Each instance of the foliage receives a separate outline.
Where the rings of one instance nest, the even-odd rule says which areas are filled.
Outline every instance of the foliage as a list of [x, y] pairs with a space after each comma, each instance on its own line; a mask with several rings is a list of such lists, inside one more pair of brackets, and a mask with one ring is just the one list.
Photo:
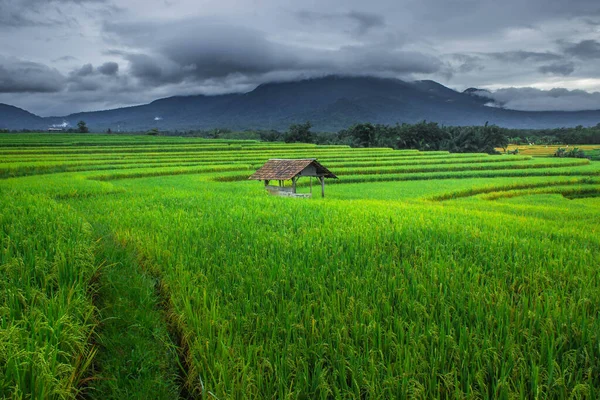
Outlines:
[[285, 143], [294, 143], [298, 142], [305, 143], [314, 143], [314, 135], [310, 130], [312, 126], [310, 122], [306, 122], [301, 124], [294, 124], [290, 125], [288, 131], [285, 135]]
[[42, 195], [22, 193], [3, 189], [0, 200], [0, 398], [62, 399], [75, 398], [95, 351], [89, 343], [93, 325], [94, 309], [87, 294], [91, 290], [90, 282], [95, 270], [92, 239], [89, 225], [63, 205], [58, 204]]
[[262, 131], [258, 131], [259, 136], [261, 141], [266, 142], [273, 142], [280, 141], [282, 137], [282, 133], [276, 130], [260, 130]]
[[566, 158], [587, 158], [585, 152], [578, 148], [577, 147], [570, 149], [562, 148], [558, 148], [554, 154], [555, 157]]
[[417, 124], [405, 124], [393, 126], [365, 124], [356, 124], [347, 130], [339, 131], [338, 136], [339, 142], [357, 147], [392, 147], [398, 149], [439, 150], [446, 150], [459, 153], [475, 152], [496, 153], [495, 147], [504, 147], [508, 146], [508, 140], [502, 129], [494, 125], [486, 125], [482, 127], [441, 127], [436, 123], [423, 121]]
[[524, 144], [551, 145], [560, 144], [564, 145], [585, 144], [600, 144], [600, 123], [595, 126], [589, 127], [578, 126], [573, 128], [566, 128], [544, 129], [532, 130], [514, 129], [508, 130], [510, 138], [509, 142], [513, 144]]
[[80, 133], [88, 133], [89, 131], [88, 127], [87, 126], [85, 121], [82, 120], [77, 123], [78, 131]]

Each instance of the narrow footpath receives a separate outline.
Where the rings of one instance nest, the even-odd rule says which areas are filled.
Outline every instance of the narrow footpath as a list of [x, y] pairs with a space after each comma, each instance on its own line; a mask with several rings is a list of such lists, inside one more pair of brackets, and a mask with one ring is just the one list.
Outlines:
[[144, 271], [130, 252], [116, 243], [107, 231], [101, 233], [97, 258], [103, 263], [98, 284], [98, 291], [95, 295], [100, 322], [97, 332], [97, 341], [98, 351], [91, 372], [84, 398], [99, 399], [176, 399], [182, 397], [180, 377], [181, 370], [179, 366], [177, 349], [169, 333], [164, 312], [160, 306], [160, 298], [156, 290], [157, 280]]

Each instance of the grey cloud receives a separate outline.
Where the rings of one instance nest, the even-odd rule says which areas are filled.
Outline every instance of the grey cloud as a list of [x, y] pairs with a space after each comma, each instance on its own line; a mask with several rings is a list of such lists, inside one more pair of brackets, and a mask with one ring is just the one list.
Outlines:
[[210, 79], [238, 76], [256, 77], [275, 72], [290, 72], [294, 75], [304, 75], [333, 73], [340, 74], [408, 75], [414, 73], [428, 74], [440, 70], [441, 62], [435, 57], [412, 51], [404, 51], [377, 45], [365, 45], [345, 46], [331, 50], [324, 50], [279, 44], [268, 39], [262, 32], [244, 27], [238, 27], [213, 21], [184, 20], [167, 23], [111, 23], [105, 25], [105, 31], [117, 42], [124, 43], [136, 51], [111, 51], [112, 55], [121, 54], [129, 63], [129, 71], [133, 76], [152, 84], [177, 83], [187, 80], [203, 81]]
[[[274, 80], [289, 80], [331, 74], [384, 76], [405, 79], [433, 79], [457, 88], [519, 86], [535, 83], [543, 87], [559, 77], [565, 84], [573, 87], [600, 88], [598, 39], [594, 41], [600, 16], [600, 3], [596, 0], [505, 0], [499, 3], [488, 0], [373, 0], [367, 3], [357, 0], [336, 0], [302, 3], [292, 0], [262, 0], [259, 13], [252, 0], [226, 0], [207, 2], [200, 9], [193, 0], [156, 0], [121, 2], [114, 0], [0, 0], [0, 48], [23, 59], [52, 60], [58, 71], [42, 65], [36, 74], [51, 77], [45, 83], [15, 75], [16, 67], [0, 62], [2, 77], [11, 76], [11, 87], [61, 91], [42, 97], [68, 103], [75, 108], [87, 108], [89, 104], [108, 106], [132, 103], [185, 93], [219, 93], [251, 89], [261, 83]], [[22, 97], [41, 108], [35, 94], [13, 96], [15, 103]], [[0, 86], [7, 87], [10, 80], [0, 77]]]
[[336, 23], [341, 24], [348, 23], [352, 24], [352, 32], [358, 35], [363, 35], [372, 29], [382, 27], [386, 25], [385, 18], [381, 15], [369, 12], [359, 11], [352, 11], [341, 13], [331, 13], [317, 12], [305, 10], [302, 10], [295, 13], [295, 16], [302, 22], [306, 24], [312, 24], [324, 22], [327, 23]]
[[571, 62], [566, 62], [564, 63], [556, 63], [548, 65], [544, 65], [538, 68], [538, 71], [544, 74], [558, 75], [565, 76], [571, 75], [575, 70], [575, 64]]
[[450, 54], [448, 57], [448, 66], [449, 74], [457, 73], [466, 74], [475, 71], [484, 69], [483, 61], [480, 56], [476, 56], [465, 54]]
[[82, 77], [88, 76], [94, 73], [93, 65], [89, 63], [84, 65], [80, 68], [72, 72], [71, 75]]
[[131, 71], [135, 76], [153, 81], [177, 82], [186, 77], [196, 77], [202, 79], [225, 76], [236, 73], [249, 74], [265, 73], [274, 69], [293, 68], [299, 59], [288, 48], [274, 44], [268, 41], [261, 32], [247, 28], [233, 26], [217, 22], [205, 21], [200, 22], [188, 20], [171, 23], [140, 23], [136, 24], [124, 23], [113, 23], [105, 25], [105, 30], [119, 39], [117, 40], [141, 51], [129, 52], [125, 57], [130, 63]]
[[528, 111], [567, 111], [600, 110], [600, 92], [594, 92], [592, 93], [580, 90], [570, 90], [557, 88], [549, 90], [542, 90], [534, 88], [507, 88], [490, 92], [484, 91], [477, 92], [479, 95], [490, 98], [497, 105], [509, 109]]
[[107, 62], [98, 67], [98, 70], [101, 74], [106, 75], [115, 75], [118, 71], [119, 67], [118, 63], [114, 62]]
[[7, 58], [0, 56], [0, 93], [44, 92], [58, 92], [65, 88], [66, 78], [56, 70], [49, 67], [43, 64], [11, 58]]
[[533, 62], [545, 62], [561, 60], [563, 56], [548, 52], [515, 51], [508, 51], [506, 52], [485, 53], [485, 55], [490, 57], [496, 60], [503, 62], [515, 63], [528, 61]]
[[589, 25], [596, 27], [596, 26], [600, 26], [600, 19], [584, 18], [583, 21], [584, 22]]
[[[114, 62], [107, 62], [96, 68], [90, 63], [86, 64], [70, 72], [67, 81], [67, 91], [71, 92], [84, 91], [101, 91], [110, 89], [112, 92], [114, 89], [113, 85], [117, 80], [122, 84], [128, 83], [125, 77], [119, 77], [117, 73], [118, 71], [118, 64]], [[140, 89], [128, 85], [127, 89], [131, 90], [133, 89], [137, 90]]]
[[385, 20], [382, 16], [377, 14], [364, 12], [355, 11], [351, 11], [346, 14], [347, 17], [356, 22], [357, 26], [357, 33], [362, 35], [371, 29], [384, 26], [385, 24]]
[[71, 4], [79, 5], [83, 5], [87, 3], [104, 3], [108, 0], [2, 0], [0, 3], [0, 28], [17, 28], [35, 26], [48, 26], [65, 24], [65, 17], [61, 11], [60, 7]]
[[552, 20], [567, 20], [571, 18], [588, 17], [595, 15], [600, 15], [600, 5], [597, 0], [573, 0], [569, 1], [555, 0], [506, 0], [502, 1], [460, 0], [445, 1], [437, 0], [422, 0], [413, 2], [405, 2], [403, 10], [411, 18], [406, 22], [424, 25], [427, 29], [418, 29], [427, 35], [434, 31], [438, 37], [442, 37], [446, 34], [456, 37], [471, 37], [476, 34], [483, 35], [494, 35], [511, 28], [528, 28], [534, 30], [538, 29], [541, 23]]
[[137, 91], [127, 90], [117, 90], [118, 86], [107, 88], [111, 92], [101, 91], [63, 91], [55, 93], [23, 93], [18, 96], [14, 96], [14, 94], [0, 93], [0, 103], [7, 103], [31, 111], [35, 110], [35, 114], [43, 116], [51, 116], [66, 115], [77, 112], [84, 111], [91, 111], [107, 109], [135, 104], [147, 103], [157, 98], [169, 96], [166, 92], [154, 92], [150, 91], [141, 93]]
[[414, 73], [428, 74], [436, 72], [441, 69], [442, 64], [438, 58], [418, 52], [391, 50], [384, 47], [356, 46], [346, 46], [337, 51], [333, 51], [323, 54], [325, 60], [330, 59], [323, 64], [324, 69], [331, 68], [342, 73], [345, 71], [354, 74], [362, 72], [367, 75], [372, 74], [376, 75], [380, 73], [384, 75], [389, 74], [408, 75]]
[[569, 43], [561, 42], [562, 45], [566, 54], [585, 60], [598, 59], [600, 58], [600, 42], [593, 40], [584, 40], [577, 43]]
[[66, 55], [66, 56], [59, 57], [52, 60], [54, 62], [75, 61], [78, 59], [75, 57], [70, 55]]
[[19, 28], [36, 25], [36, 21], [25, 16], [19, 11], [15, 9], [11, 9], [7, 7], [7, 4], [0, 3], [0, 27], [9, 28]]
[[185, 76], [184, 68], [169, 60], [162, 57], [155, 57], [144, 54], [131, 53], [133, 54], [125, 54], [124, 57], [129, 63], [129, 71], [132, 76], [141, 80], [143, 84], [160, 85], [178, 83], [184, 80]]
[[100, 74], [105, 75], [115, 75], [118, 71], [119, 67], [118, 63], [114, 62], [106, 62], [96, 68], [90, 63], [85, 64], [79, 68], [72, 70], [69, 74], [71, 79], [87, 77]]

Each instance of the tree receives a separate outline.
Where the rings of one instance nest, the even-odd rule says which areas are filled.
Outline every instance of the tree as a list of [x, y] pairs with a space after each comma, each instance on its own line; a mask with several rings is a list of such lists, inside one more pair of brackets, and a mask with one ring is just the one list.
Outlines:
[[481, 148], [486, 152], [490, 154], [495, 153], [495, 148], [502, 147], [505, 153], [509, 144], [508, 137], [504, 133], [502, 129], [496, 125], [490, 125], [486, 124], [482, 129], [483, 141]]
[[260, 137], [261, 141], [272, 142], [278, 141], [281, 137], [281, 133], [276, 130], [268, 130], [264, 131], [262, 130], [258, 132]]
[[288, 143], [298, 142], [305, 143], [313, 143], [315, 138], [314, 133], [310, 131], [312, 124], [308, 121], [302, 124], [292, 124], [289, 128], [285, 138], [285, 142]]
[[78, 132], [81, 133], [88, 133], [89, 131], [89, 130], [87, 126], [85, 121], [82, 120], [77, 123], [78, 128]]
[[356, 124], [349, 128], [347, 135], [351, 137], [358, 147], [370, 147], [374, 146], [376, 141], [377, 135], [377, 128], [373, 124], [369, 123], [364, 123], [362, 124]]
[[423, 121], [414, 125], [406, 124], [396, 127], [398, 134], [397, 148], [427, 150], [439, 150], [447, 146], [447, 142], [449, 138], [447, 130], [440, 128], [437, 123]]

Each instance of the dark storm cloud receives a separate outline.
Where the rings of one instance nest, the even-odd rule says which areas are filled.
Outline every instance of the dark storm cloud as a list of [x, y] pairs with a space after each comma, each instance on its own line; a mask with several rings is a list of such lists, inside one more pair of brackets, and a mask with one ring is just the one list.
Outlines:
[[124, 57], [129, 63], [129, 71], [132, 76], [141, 80], [143, 84], [160, 85], [164, 84], [177, 83], [183, 81], [185, 74], [183, 68], [169, 61], [159, 57], [154, 57], [143, 54], [125, 54]]
[[290, 74], [353, 74], [374, 75], [424, 73], [431, 73], [440, 69], [441, 63], [437, 58], [414, 51], [404, 51], [379, 45], [364, 45], [344, 46], [331, 50], [325, 50], [285, 45], [269, 40], [264, 33], [257, 30], [206, 20], [184, 20], [166, 23], [110, 23], [105, 25], [105, 31], [116, 41], [137, 49], [139, 52], [113, 51], [112, 54], [121, 54], [129, 63], [129, 72], [134, 76], [150, 84], [177, 83], [186, 80], [203, 80], [237, 76], [256, 77], [267, 74], [286, 72]]
[[297, 56], [287, 48], [269, 42], [261, 32], [252, 29], [208, 21], [197, 22], [189, 20], [163, 24], [147, 23], [112, 23], [105, 26], [106, 31], [118, 37], [120, 41], [150, 54], [131, 53], [125, 56], [130, 63], [131, 71], [134, 76], [156, 82], [177, 82], [186, 77], [210, 78], [227, 76], [234, 73], [249, 74], [265, 73], [275, 69], [284, 69], [293, 68], [299, 60]]
[[119, 65], [115, 62], [106, 62], [96, 68], [90, 63], [85, 64], [79, 68], [72, 70], [69, 74], [71, 79], [78, 77], [86, 77], [100, 74], [105, 75], [115, 75], [118, 71]]
[[98, 71], [102, 74], [105, 75], [113, 75], [117, 74], [119, 67], [118, 63], [114, 62], [107, 62], [98, 67]]
[[317, 12], [305, 10], [302, 10], [295, 13], [295, 15], [302, 23], [310, 25], [321, 23], [332, 24], [351, 24], [351, 31], [358, 35], [363, 35], [372, 29], [379, 28], [385, 26], [385, 18], [381, 15], [369, 12], [359, 11], [352, 11], [340, 13], [329, 13]]
[[11, 58], [7, 58], [0, 56], [0, 93], [45, 92], [57, 92], [62, 90], [65, 86], [65, 77], [56, 70], [43, 64]]
[[567, 62], [563, 63], [556, 63], [548, 65], [539, 66], [538, 71], [544, 74], [558, 75], [567, 76], [572, 74], [575, 70], [575, 64], [571, 62]]
[[585, 60], [600, 59], [600, 42], [593, 40], [584, 40], [577, 43], [568, 43], [562, 42], [565, 54]]
[[109, 93], [115, 91], [115, 83], [119, 82], [123, 89], [138, 91], [140, 89], [129, 85], [127, 77], [122, 77], [118, 76], [118, 64], [115, 62], [106, 62], [96, 68], [90, 63], [84, 65], [70, 72], [67, 81], [67, 92], [90, 91], [105, 91]]

